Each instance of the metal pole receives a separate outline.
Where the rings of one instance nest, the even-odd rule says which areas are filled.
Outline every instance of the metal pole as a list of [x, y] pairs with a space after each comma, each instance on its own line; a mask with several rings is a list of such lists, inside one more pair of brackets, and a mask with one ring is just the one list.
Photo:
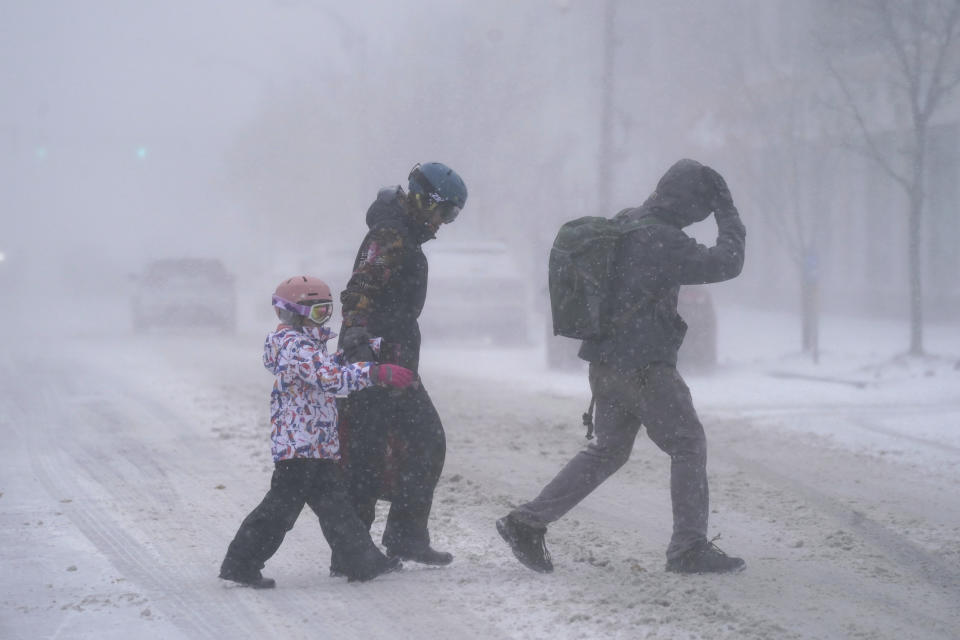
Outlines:
[[616, 0], [606, 0], [604, 18], [603, 43], [603, 65], [601, 83], [602, 102], [601, 107], [601, 133], [598, 155], [598, 215], [609, 216], [612, 196], [613, 114], [615, 35], [614, 29]]

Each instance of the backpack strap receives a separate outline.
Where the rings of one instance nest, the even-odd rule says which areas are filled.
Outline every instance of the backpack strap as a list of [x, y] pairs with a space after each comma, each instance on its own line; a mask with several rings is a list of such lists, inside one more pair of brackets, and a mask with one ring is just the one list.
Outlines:
[[[649, 210], [640, 212], [640, 208], [628, 208], [622, 210], [615, 215], [613, 219], [618, 220], [622, 229], [621, 234], [623, 235], [649, 225], [661, 222], [656, 216], [654, 212]], [[640, 215], [630, 215], [636, 212]]]
[[587, 410], [582, 417], [583, 423], [587, 428], [585, 439], [590, 440], [594, 438], [594, 424], [593, 417], [595, 402], [595, 396], [591, 394], [591, 399]]

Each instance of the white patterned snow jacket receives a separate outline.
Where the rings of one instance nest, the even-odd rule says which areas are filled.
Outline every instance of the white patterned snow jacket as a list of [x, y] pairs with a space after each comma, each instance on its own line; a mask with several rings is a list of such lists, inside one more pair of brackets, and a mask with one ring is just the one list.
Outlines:
[[287, 325], [281, 325], [265, 339], [263, 365], [276, 376], [271, 396], [272, 453], [274, 462], [296, 458], [317, 458], [339, 460], [338, 414], [335, 401], [336, 397], [370, 386], [370, 362], [345, 363], [341, 352], [331, 355], [326, 352], [326, 341], [337, 335], [326, 327], [297, 329]]

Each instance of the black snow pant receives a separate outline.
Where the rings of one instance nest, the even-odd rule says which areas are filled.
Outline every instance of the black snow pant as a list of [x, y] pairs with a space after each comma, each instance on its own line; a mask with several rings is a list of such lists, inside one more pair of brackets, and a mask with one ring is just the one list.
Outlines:
[[336, 461], [323, 459], [293, 459], [277, 462], [272, 476], [270, 489], [259, 505], [245, 518], [230, 545], [221, 567], [221, 577], [244, 580], [257, 576], [267, 560], [276, 552], [288, 531], [292, 528], [306, 503], [318, 517], [323, 534], [332, 550], [340, 557], [342, 571], [350, 576], [354, 568], [370, 562], [371, 557], [383, 556], [371, 539], [367, 528], [358, 518], [351, 505], [339, 465]]
[[706, 472], [706, 441], [704, 431], [694, 408], [688, 387], [673, 365], [654, 363], [641, 370], [622, 372], [601, 363], [591, 363], [589, 372], [591, 389], [596, 401], [595, 440], [573, 458], [542, 491], [537, 498], [513, 511], [512, 516], [532, 526], [544, 526], [560, 518], [588, 495], [628, 460], [641, 425], [645, 426], [650, 439], [671, 458], [671, 492], [673, 519], [673, 534], [667, 550], [667, 558], [677, 557], [706, 539], [709, 504], [709, 496]]
[[444, 465], [446, 446], [444, 430], [439, 416], [423, 384], [417, 387], [400, 390], [372, 387], [350, 394], [341, 405], [341, 417], [348, 423], [349, 433], [345, 454], [347, 484], [356, 511], [368, 529], [374, 521], [376, 501], [381, 497], [385, 459], [388, 442], [398, 446], [402, 453], [398, 457], [390, 508], [382, 540], [388, 551], [417, 550], [430, 545], [428, 523], [434, 492]]

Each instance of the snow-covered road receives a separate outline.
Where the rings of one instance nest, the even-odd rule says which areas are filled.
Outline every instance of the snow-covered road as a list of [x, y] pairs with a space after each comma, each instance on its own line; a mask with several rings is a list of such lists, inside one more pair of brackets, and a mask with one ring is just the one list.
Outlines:
[[7, 638], [754, 638], [960, 638], [960, 400], [956, 391], [906, 397], [877, 389], [855, 390], [734, 370], [689, 380], [709, 438], [713, 534], [722, 532], [721, 547], [748, 560], [748, 571], [734, 576], [684, 577], [663, 573], [663, 551], [669, 535], [668, 459], [642, 436], [625, 468], [549, 531], [548, 540], [557, 568], [550, 576], [532, 573], [516, 563], [492, 526], [515, 503], [530, 498], [584, 442], [579, 419], [588, 399], [581, 375], [544, 373], [532, 352], [427, 351], [422, 374], [448, 429], [448, 460], [436, 498], [432, 526], [435, 545], [457, 555], [454, 564], [441, 570], [414, 565], [370, 583], [357, 585], [326, 576], [329, 551], [308, 509], [264, 572], [279, 582], [272, 592], [231, 587], [215, 578], [222, 555], [241, 518], [258, 502], [269, 484], [267, 396], [272, 379], [259, 367], [260, 338], [170, 334], [114, 340], [90, 336], [47, 344], [34, 340], [8, 346], [0, 357], [2, 454], [0, 477], [0, 637]]

